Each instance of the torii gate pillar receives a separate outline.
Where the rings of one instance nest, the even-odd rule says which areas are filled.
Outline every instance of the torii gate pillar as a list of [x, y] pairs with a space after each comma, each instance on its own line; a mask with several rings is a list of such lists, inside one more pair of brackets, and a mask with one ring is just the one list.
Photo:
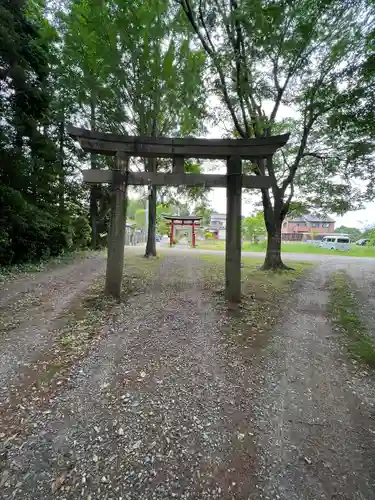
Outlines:
[[227, 300], [231, 302], [240, 302], [241, 298], [241, 215], [242, 193], [242, 163], [241, 158], [232, 156], [227, 161], [227, 212], [226, 235], [225, 270], [225, 295]]
[[[107, 267], [105, 289], [105, 294], [118, 298], [120, 298], [121, 292], [123, 272], [126, 222], [127, 194], [127, 181], [123, 182], [122, 179], [114, 175], [112, 183], [110, 226], [109, 228], [107, 246], [108, 246]], [[117, 152], [115, 158], [115, 173], [126, 174], [129, 162], [129, 157], [121, 152]]]

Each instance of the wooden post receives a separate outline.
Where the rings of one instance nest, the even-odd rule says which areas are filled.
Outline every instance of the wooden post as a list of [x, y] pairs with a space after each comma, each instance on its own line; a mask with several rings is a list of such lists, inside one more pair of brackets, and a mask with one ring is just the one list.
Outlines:
[[123, 273], [124, 259], [125, 231], [126, 218], [127, 192], [127, 182], [124, 183], [116, 177], [116, 173], [124, 174], [127, 170], [129, 161], [128, 157], [122, 153], [117, 153], [115, 160], [115, 168], [112, 185], [111, 213], [110, 220], [110, 226], [108, 234], [108, 251], [106, 277], [105, 289], [105, 293], [116, 298], [120, 298]]
[[240, 302], [241, 298], [241, 213], [242, 191], [242, 163], [240, 157], [232, 156], [227, 159], [227, 212], [226, 235], [225, 272], [225, 295], [227, 300], [233, 302]]
[[174, 246], [173, 245], [174, 237], [174, 222], [172, 218], [171, 222], [170, 233], [170, 247]]
[[173, 159], [173, 167], [172, 171], [175, 173], [178, 173], [183, 174], [184, 172], [184, 157], [182, 156], [174, 156]]
[[195, 225], [193, 220], [192, 229], [192, 246], [194, 249], [196, 245], [195, 230]]

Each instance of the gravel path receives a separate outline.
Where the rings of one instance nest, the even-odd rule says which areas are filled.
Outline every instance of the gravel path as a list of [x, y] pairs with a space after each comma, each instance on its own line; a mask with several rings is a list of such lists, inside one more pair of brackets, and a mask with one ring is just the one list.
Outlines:
[[[340, 499], [373, 499], [375, 495], [375, 379], [364, 370], [354, 370], [345, 349], [340, 347], [338, 333], [334, 331], [327, 317], [327, 304], [328, 300], [327, 279], [331, 271], [341, 267], [330, 264], [315, 270], [300, 290], [296, 300], [290, 303], [290, 312], [267, 348], [265, 361], [260, 372], [259, 388], [261, 396], [257, 402], [255, 411], [259, 422], [263, 422], [264, 430], [258, 437], [261, 461], [259, 479], [263, 485], [264, 498], [279, 498], [291, 500]], [[351, 270], [353, 277], [362, 274], [363, 270], [353, 266]]]
[[[314, 271], [296, 291], [267, 346], [248, 350], [224, 333], [230, 317], [217, 307], [215, 295], [203, 288], [202, 260], [175, 252], [163, 260], [146, 293], [131, 297], [107, 325], [106, 333], [88, 357], [75, 366], [68, 384], [63, 384], [43, 413], [31, 406], [27, 417], [28, 437], [22, 441], [11, 439], [2, 445], [6, 452], [0, 455], [0, 498], [9, 499], [148, 499], [281, 499], [290, 500], [341, 499], [373, 499], [375, 488], [375, 383], [371, 375], [355, 368], [340, 344], [327, 316], [327, 277], [340, 263], [324, 265]], [[362, 270], [352, 265], [353, 277], [361, 276]]]
[[345, 270], [353, 280], [356, 286], [357, 298], [358, 296], [360, 307], [360, 313], [363, 321], [367, 328], [368, 331], [372, 336], [375, 343], [375, 267], [375, 263], [369, 262], [364, 262], [361, 266], [350, 265], [344, 268]]
[[34, 361], [50, 346], [54, 339], [54, 333], [59, 325], [61, 315], [78, 295], [91, 283], [93, 279], [104, 272], [105, 264], [105, 254], [94, 254], [92, 257], [44, 272], [34, 274], [23, 279], [17, 279], [9, 284], [2, 287], [0, 294], [0, 402], [1, 405], [7, 397], [7, 384], [14, 380], [20, 367], [26, 367]]

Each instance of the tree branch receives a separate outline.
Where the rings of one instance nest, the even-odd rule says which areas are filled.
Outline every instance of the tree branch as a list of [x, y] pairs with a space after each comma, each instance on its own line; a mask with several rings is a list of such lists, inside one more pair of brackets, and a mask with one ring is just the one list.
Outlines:
[[237, 117], [233, 106], [230, 99], [223, 70], [219, 63], [217, 53], [209, 35], [209, 33], [202, 16], [201, 23], [203, 19], [203, 27], [207, 38], [207, 42], [202, 34], [197, 23], [189, 0], [176, 0], [182, 7], [192, 27], [199, 38], [204, 49], [211, 59], [215, 66], [219, 76], [224, 99], [231, 115], [235, 126], [238, 132], [241, 137], [246, 137], [246, 133], [239, 121]]

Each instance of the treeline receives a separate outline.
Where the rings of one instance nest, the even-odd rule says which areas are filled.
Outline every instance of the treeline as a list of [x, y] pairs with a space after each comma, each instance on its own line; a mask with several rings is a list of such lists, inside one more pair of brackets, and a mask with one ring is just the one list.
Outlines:
[[[170, 1], [154, 0], [128, 2], [112, 1], [105, 2], [70, 0], [57, 2], [5, 0], [0, 6], [0, 265], [7, 265], [43, 258], [69, 250], [90, 245], [95, 248], [105, 243], [110, 200], [108, 190], [99, 186], [90, 189], [82, 185], [80, 173], [82, 166], [108, 168], [112, 159], [94, 156], [81, 158], [75, 144], [66, 134], [66, 126], [69, 122], [99, 131], [145, 135], [176, 135], [193, 134], [201, 130], [205, 109], [205, 96], [202, 83], [204, 60], [202, 51], [192, 49], [186, 36], [188, 25]], [[182, 195], [198, 199], [203, 192], [190, 193], [182, 189]], [[158, 164], [159, 169], [169, 169], [170, 164]], [[191, 164], [191, 168], [200, 170], [198, 165]]]
[[79, 195], [79, 189], [73, 180], [65, 184], [68, 173], [68, 167], [61, 156], [66, 154], [59, 147], [59, 124], [56, 106], [56, 91], [52, 67], [55, 54], [51, 50], [51, 37], [55, 35], [42, 15], [39, 6], [30, 4], [30, 10], [24, 2], [9, 0], [0, 4], [0, 110], [1, 115], [0, 132], [0, 265], [11, 264], [58, 254], [65, 248], [70, 248], [86, 244], [89, 231], [82, 203], [72, 206]]

